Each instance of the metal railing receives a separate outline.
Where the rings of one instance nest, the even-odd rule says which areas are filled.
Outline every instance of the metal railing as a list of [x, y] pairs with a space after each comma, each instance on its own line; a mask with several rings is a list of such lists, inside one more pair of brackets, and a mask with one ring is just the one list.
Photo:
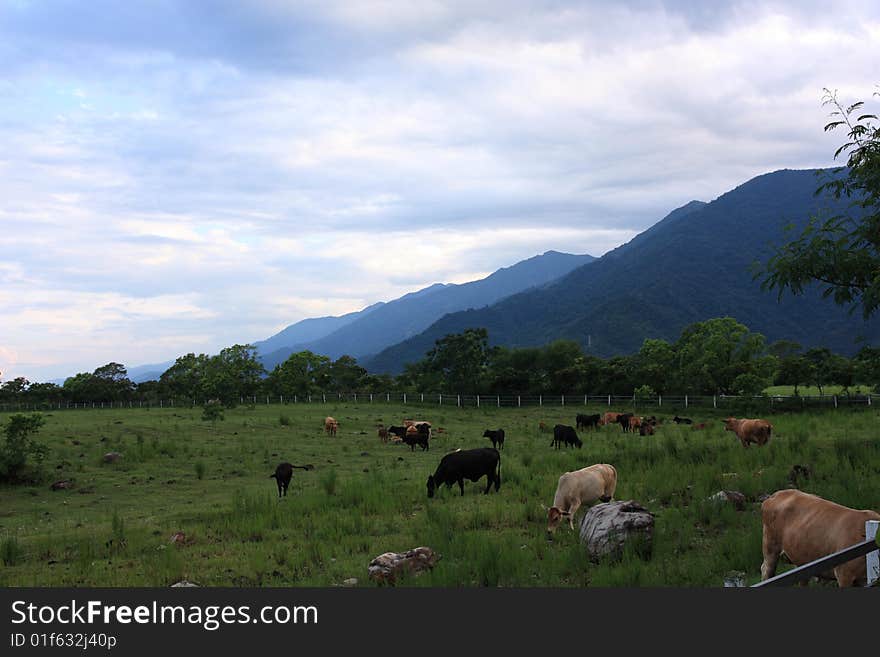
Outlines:
[[837, 566], [862, 556], [867, 556], [866, 562], [867, 574], [867, 586], [873, 586], [880, 576], [880, 562], [878, 562], [878, 543], [876, 537], [877, 530], [880, 521], [866, 521], [866, 539], [863, 541], [811, 562], [797, 567], [786, 572], [755, 584], [751, 588], [789, 586], [804, 581], [828, 571]]

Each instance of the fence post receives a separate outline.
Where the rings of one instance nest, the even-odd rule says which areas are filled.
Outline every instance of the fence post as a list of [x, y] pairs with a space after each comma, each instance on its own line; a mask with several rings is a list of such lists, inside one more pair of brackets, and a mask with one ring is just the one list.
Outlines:
[[[867, 586], [872, 586], [875, 581], [880, 577], [880, 554], [876, 550], [866, 555], [867, 573]], [[865, 536], [866, 540], [874, 539], [876, 542], [876, 537], [880, 521], [870, 520], [865, 522]]]
[[424, 393], [420, 393], [420, 402], [424, 403]]
[[403, 396], [403, 404], [406, 404], [406, 394], [404, 391]]
[[442, 393], [438, 393], [439, 397], [437, 398], [439, 399], [438, 404], [442, 406]]
[[610, 408], [611, 404], [611, 396], [609, 393], [608, 398], [608, 405]]
[[390, 402], [390, 393], [386, 393], [386, 402]]
[[498, 395], [497, 398], [497, 407], [501, 408], [500, 407], [500, 395]]
[[322, 403], [326, 403], [326, 398], [325, 393], [322, 393]]
[[717, 398], [714, 394], [713, 397], [713, 408], [717, 408]]
[[311, 403], [312, 399], [311, 398], [311, 394], [308, 394], [307, 399], [308, 403]]
[[480, 406], [480, 397], [478, 393], [476, 396], [476, 405], [478, 409]]
[[521, 407], [521, 396], [518, 395], [517, 398], [517, 406], [520, 407]]
[[834, 398], [834, 407], [837, 408], [838, 408], [838, 404], [837, 395], [834, 395], [833, 400]]
[[539, 395], [539, 406], [540, 406], [544, 405], [542, 403], [542, 395]]
[[689, 407], [688, 406], [688, 395], [685, 395], [685, 408]]
[[563, 407], [565, 403], [564, 396], [564, 395], [565, 394], [561, 395], [561, 404]]
[[658, 395], [658, 407], [661, 407], [662, 405], [662, 395]]
[[459, 393], [457, 396], [457, 404], [459, 408], [461, 405], [461, 397]]

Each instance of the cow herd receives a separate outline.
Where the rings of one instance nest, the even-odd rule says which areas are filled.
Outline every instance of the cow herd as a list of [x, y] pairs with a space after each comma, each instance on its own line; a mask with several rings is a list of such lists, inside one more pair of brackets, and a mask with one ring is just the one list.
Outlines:
[[[880, 520], [879, 513], [851, 509], [795, 489], [777, 491], [762, 502], [763, 561], [761, 568], [762, 581], [774, 575], [779, 555], [784, 554], [794, 565], [801, 565], [864, 540], [866, 520]], [[440, 487], [458, 485], [463, 497], [465, 479], [475, 482], [486, 476], [485, 495], [494, 487], [497, 493], [501, 486], [501, 456], [499, 450], [504, 448], [505, 433], [504, 429], [486, 429], [482, 436], [491, 441], [492, 447], [457, 449], [444, 455], [426, 483], [428, 498], [433, 498]], [[581, 507], [612, 500], [618, 483], [618, 472], [612, 464], [600, 463], [560, 475], [551, 508], [543, 507], [547, 513], [547, 534], [549, 539], [564, 519], [574, 529], [575, 515]], [[577, 430], [589, 429], [597, 431], [604, 426], [619, 425], [624, 433], [638, 433], [642, 436], [651, 436], [664, 420], [625, 413], [576, 415], [576, 427], [560, 424], [554, 425], [551, 447], [582, 447], [583, 441], [577, 436]], [[432, 423], [422, 420], [404, 420], [401, 426], [378, 425], [378, 434], [383, 443], [391, 441], [428, 451], [432, 432]], [[772, 424], [762, 419], [739, 419], [730, 417], [723, 420], [724, 430], [734, 432], [744, 448], [767, 445], [773, 430]], [[865, 557], [848, 562], [824, 575], [837, 580], [840, 587], [863, 584], [866, 578]], [[278, 465], [271, 477], [276, 479], [279, 499], [286, 495], [294, 469], [311, 470], [311, 465], [296, 465], [286, 462]], [[693, 430], [706, 429], [708, 425], [675, 415], [671, 422], [677, 425], [690, 425]], [[339, 424], [333, 417], [327, 417], [323, 426], [328, 436], [336, 436]], [[541, 421], [538, 432], [550, 432], [549, 426]]]

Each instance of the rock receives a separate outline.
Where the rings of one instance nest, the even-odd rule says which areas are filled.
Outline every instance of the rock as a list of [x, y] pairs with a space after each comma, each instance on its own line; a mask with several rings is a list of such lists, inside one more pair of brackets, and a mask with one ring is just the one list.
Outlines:
[[169, 542], [173, 544], [184, 545], [187, 543], [186, 536], [184, 532], [179, 531], [172, 535]]
[[358, 585], [358, 579], [356, 578], [348, 578], [343, 581], [342, 585], [345, 587], [354, 587]]
[[68, 480], [60, 480], [62, 481], [57, 481], [53, 483], [50, 487], [52, 491], [60, 490], [71, 489], [73, 486], [72, 482]]
[[654, 515], [637, 502], [631, 500], [601, 503], [590, 508], [581, 521], [580, 532], [581, 543], [585, 546], [591, 559], [597, 562], [601, 557], [620, 558], [627, 543], [634, 542], [639, 553], [649, 557], [652, 547]]
[[186, 580], [181, 581], [171, 585], [172, 588], [177, 587], [199, 587], [199, 585], [192, 582], [190, 582]]
[[104, 463], [114, 463], [118, 461], [122, 458], [122, 454], [118, 452], [111, 452], [104, 454], [103, 459]]
[[737, 511], [744, 510], [746, 505], [746, 497], [741, 492], [735, 491], [723, 490], [716, 493], [708, 498], [711, 501], [723, 503], [728, 502], [733, 504]]
[[746, 587], [746, 573], [741, 571], [731, 571], [725, 576], [724, 583], [724, 587]]
[[368, 569], [369, 577], [380, 584], [386, 583], [395, 584], [399, 576], [411, 574], [416, 575], [432, 568], [442, 557], [429, 547], [418, 547], [402, 553], [387, 552], [377, 557], [370, 562]]

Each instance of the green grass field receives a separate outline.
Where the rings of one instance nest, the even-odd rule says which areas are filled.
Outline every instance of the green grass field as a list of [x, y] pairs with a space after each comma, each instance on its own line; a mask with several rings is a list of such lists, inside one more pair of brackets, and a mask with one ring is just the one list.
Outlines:
[[[759, 496], [788, 486], [792, 465], [808, 465], [814, 475], [800, 487], [853, 508], [880, 508], [878, 414], [872, 409], [772, 416], [777, 434], [766, 447], [745, 450], [716, 417], [692, 412], [695, 421], [712, 420], [705, 432], [665, 423], [653, 437], [624, 434], [616, 427], [580, 432], [584, 449], [552, 450], [550, 436], [537, 433], [538, 422], [574, 424], [574, 416], [585, 407], [507, 409], [403, 406], [379, 403], [238, 407], [214, 425], [201, 421], [201, 409], [128, 409], [48, 412], [38, 438], [51, 448], [40, 485], [0, 487], [0, 586], [167, 586], [184, 578], [204, 586], [333, 586], [352, 576], [368, 587], [367, 565], [377, 554], [428, 545], [443, 555], [434, 571], [402, 583], [423, 586], [719, 586], [729, 570], [746, 571], [750, 583], [758, 580], [762, 556]], [[654, 549], [649, 561], [629, 553], [618, 563], [591, 563], [567, 525], [548, 543], [544, 505], [551, 505], [559, 474], [599, 462], [612, 463], [620, 473], [616, 499], [636, 499], [656, 514]], [[501, 427], [506, 430], [500, 493], [481, 494], [486, 482], [466, 482], [465, 495], [446, 488], [429, 501], [424, 482], [447, 450], [491, 445], [482, 430]], [[376, 423], [399, 424], [405, 416], [428, 420], [447, 431], [433, 439], [429, 452], [378, 441]], [[315, 465], [314, 471], [296, 471], [287, 498], [279, 502], [272, 472], [279, 461]], [[744, 512], [706, 500], [721, 488], [741, 491], [751, 502]], [[336, 438], [323, 435], [323, 418], [329, 413], [341, 422]], [[73, 489], [52, 491], [49, 484], [62, 478], [74, 481]], [[114, 450], [124, 454], [118, 463], [104, 463], [101, 455]], [[169, 543], [174, 532], [185, 532], [185, 545]]]

